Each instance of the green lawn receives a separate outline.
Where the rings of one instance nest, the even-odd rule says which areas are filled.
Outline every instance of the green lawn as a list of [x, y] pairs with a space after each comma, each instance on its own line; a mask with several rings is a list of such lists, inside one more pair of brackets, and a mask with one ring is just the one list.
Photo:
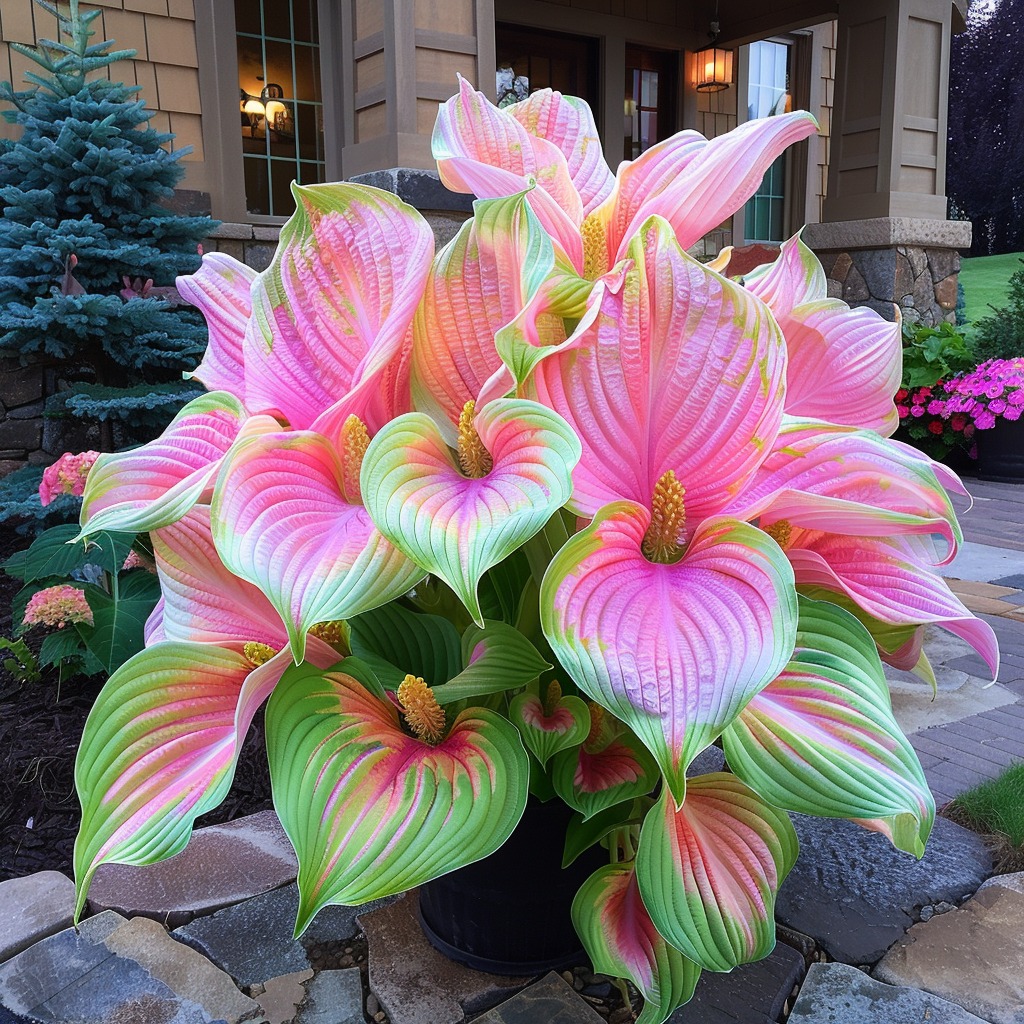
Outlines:
[[1024, 253], [1016, 253], [963, 259], [959, 278], [965, 291], [965, 314], [968, 321], [982, 319], [991, 313], [990, 305], [998, 307], [1005, 305], [1008, 299], [1008, 282], [1011, 275], [1021, 267], [1020, 259], [1024, 257]]

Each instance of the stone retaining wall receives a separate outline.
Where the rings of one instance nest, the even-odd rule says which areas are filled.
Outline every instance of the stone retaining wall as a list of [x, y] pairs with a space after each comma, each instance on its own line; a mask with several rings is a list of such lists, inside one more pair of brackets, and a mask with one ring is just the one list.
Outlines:
[[27, 464], [49, 464], [63, 451], [50, 454], [44, 450], [45, 425], [43, 415], [45, 399], [56, 390], [56, 372], [52, 367], [35, 365], [23, 367], [15, 359], [0, 359], [0, 477], [12, 472]]

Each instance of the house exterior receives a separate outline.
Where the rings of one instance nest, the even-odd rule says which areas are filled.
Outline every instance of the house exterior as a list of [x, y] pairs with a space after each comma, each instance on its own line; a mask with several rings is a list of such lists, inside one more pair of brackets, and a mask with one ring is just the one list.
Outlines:
[[[155, 112], [153, 125], [176, 134], [175, 146], [191, 146], [180, 204], [210, 212], [224, 223], [211, 243], [260, 268], [270, 262], [280, 225], [291, 210], [288, 183], [355, 178], [393, 189], [426, 213], [441, 240], [451, 235], [470, 207], [468, 198], [447, 193], [431, 174], [430, 136], [438, 103], [454, 93], [459, 73], [495, 98], [547, 85], [584, 96], [594, 109], [611, 167], [684, 127], [717, 136], [745, 118], [803, 106], [817, 115], [822, 130], [773, 168], [756, 198], [697, 247], [701, 256], [726, 244], [777, 243], [808, 222], [804, 237], [824, 261], [833, 294], [893, 316], [893, 305], [926, 322], [952, 319], [960, 250], [969, 244], [970, 224], [945, 219], [946, 104], [951, 33], [963, 28], [966, 0], [520, 0], [90, 0], [103, 9], [102, 32], [138, 55], [126, 68]], [[4, 0], [0, 10], [0, 75], [21, 83], [29, 62], [8, 45], [54, 36], [55, 20], [30, 0]], [[727, 89], [696, 88], [713, 21], [732, 67]]]

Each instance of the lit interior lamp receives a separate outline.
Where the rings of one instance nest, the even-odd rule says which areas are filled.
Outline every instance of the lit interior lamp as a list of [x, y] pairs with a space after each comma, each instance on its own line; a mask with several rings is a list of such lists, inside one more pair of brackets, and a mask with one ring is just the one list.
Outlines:
[[698, 92], [718, 92], [727, 89], [732, 84], [733, 62], [733, 51], [715, 45], [719, 32], [719, 24], [716, 20], [711, 22], [710, 29], [711, 44], [695, 53], [693, 65], [693, 85]]
[[242, 91], [242, 112], [249, 118], [250, 133], [251, 137], [255, 137], [255, 132], [259, 124], [260, 119], [264, 118], [267, 112], [264, 104], [261, 100]]
[[290, 112], [287, 104], [283, 102], [284, 94], [283, 87], [275, 83], [268, 83], [261, 92], [260, 98], [265, 107], [268, 126], [278, 131], [287, 131], [289, 127], [288, 123]]

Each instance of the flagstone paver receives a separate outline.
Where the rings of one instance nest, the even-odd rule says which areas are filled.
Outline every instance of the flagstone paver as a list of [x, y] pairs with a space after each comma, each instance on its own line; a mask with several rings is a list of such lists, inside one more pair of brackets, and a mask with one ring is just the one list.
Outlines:
[[945, 901], [956, 902], [974, 892], [991, 871], [991, 857], [980, 837], [943, 818], [937, 819], [924, 856], [920, 861], [894, 848], [886, 837], [847, 821], [792, 815], [800, 842], [800, 856], [779, 892], [775, 916], [788, 927], [813, 937], [835, 960], [852, 964], [871, 964], [880, 959], [914, 922], [916, 908]]
[[362, 984], [358, 967], [340, 970], [326, 970], [318, 972], [306, 988], [306, 1000], [299, 1010], [293, 1024], [364, 1024]]
[[109, 910], [84, 922], [78, 932], [70, 928], [41, 940], [0, 967], [0, 1003], [10, 1009], [36, 1018], [45, 1024], [130, 1024], [200, 1024], [218, 1022], [237, 1024], [257, 1018], [260, 1007], [236, 988], [230, 978], [199, 954], [170, 937], [161, 925], [144, 917], [127, 921]]
[[224, 824], [197, 829], [183, 852], [165, 861], [143, 867], [115, 864], [102, 865], [97, 871], [89, 891], [89, 908], [94, 911], [113, 909], [127, 916], [144, 915], [174, 928], [200, 916], [294, 881], [298, 862], [274, 811], [267, 811]]
[[7, 960], [42, 938], [67, 928], [72, 922], [75, 900], [74, 883], [58, 871], [43, 871], [23, 878], [11, 879], [0, 883], [0, 963]]
[[474, 1024], [574, 1024], [602, 1024], [603, 1018], [574, 992], [573, 988], [555, 972], [551, 972], [539, 981], [477, 1018]]
[[199, 918], [175, 930], [174, 935], [205, 955], [243, 986], [265, 983], [267, 979], [303, 970], [310, 966], [307, 951], [313, 945], [350, 938], [360, 931], [356, 916], [392, 902], [394, 898], [359, 907], [329, 906], [319, 912], [299, 941], [293, 935], [299, 900], [297, 886], [293, 883], [221, 910], [208, 917]]
[[692, 1000], [673, 1013], [667, 1024], [758, 1024], [780, 1020], [787, 1000], [805, 973], [804, 958], [793, 948], [780, 942], [767, 957], [754, 963], [741, 965], [727, 974], [707, 971], [702, 972]]
[[467, 1014], [489, 1009], [532, 981], [531, 977], [503, 977], [469, 969], [453, 962], [434, 949], [424, 936], [417, 917], [418, 896], [414, 890], [388, 906], [359, 916], [359, 920], [369, 944], [369, 986], [393, 1024], [461, 1024]]
[[893, 984], [914, 986], [942, 997], [994, 1024], [1024, 1024], [1024, 873], [990, 879], [972, 898], [958, 908], [914, 925], [903, 939], [888, 952], [873, 972], [877, 979]]
[[987, 1024], [984, 1020], [946, 1000], [914, 988], [890, 986], [875, 980], [854, 967], [839, 963], [818, 963], [811, 966], [789, 1018], [789, 1024]]

